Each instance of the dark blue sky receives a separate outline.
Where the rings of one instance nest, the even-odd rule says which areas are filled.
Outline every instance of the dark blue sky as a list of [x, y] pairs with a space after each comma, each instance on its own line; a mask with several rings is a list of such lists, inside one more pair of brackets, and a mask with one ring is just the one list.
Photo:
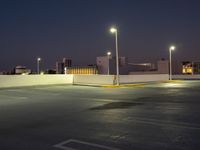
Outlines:
[[94, 64], [97, 56], [104, 55], [108, 49], [111, 49], [114, 54], [114, 36], [109, 33], [110, 26], [115, 25], [119, 28], [119, 50], [121, 56], [127, 56], [131, 62], [140, 62], [155, 61], [161, 58], [168, 58], [168, 48], [170, 44], [175, 44], [178, 48], [173, 54], [173, 59], [180, 60], [200, 60], [200, 0], [42, 0], [38, 1], [24, 0], [8, 1], [10, 0], [0, 0], [0, 7], [0, 70], [7, 70], [12, 68], [16, 65], [24, 65], [33, 69], [36, 68], [36, 59], [38, 55], [43, 58], [43, 67], [48, 68], [54, 68], [56, 60], [62, 59], [62, 57], [72, 58], [74, 64], [81, 65]]

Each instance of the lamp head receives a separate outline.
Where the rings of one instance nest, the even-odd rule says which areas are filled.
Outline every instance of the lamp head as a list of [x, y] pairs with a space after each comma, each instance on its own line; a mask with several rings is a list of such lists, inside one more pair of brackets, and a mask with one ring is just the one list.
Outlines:
[[110, 29], [111, 34], [112, 33], [116, 33], [117, 31], [117, 29], [113, 27]]
[[111, 54], [110, 50], [108, 53], [107, 51], [107, 55], [110, 56]]
[[175, 46], [171, 46], [170, 49], [171, 50], [175, 50]]

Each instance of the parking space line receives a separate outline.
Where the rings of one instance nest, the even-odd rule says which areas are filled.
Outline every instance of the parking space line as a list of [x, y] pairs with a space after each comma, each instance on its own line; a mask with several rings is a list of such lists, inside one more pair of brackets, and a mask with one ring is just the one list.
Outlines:
[[54, 145], [54, 147], [64, 150], [83, 150], [81, 149], [74, 149], [73, 147], [67, 146], [67, 144], [74, 143], [76, 143], [80, 145], [81, 144], [86, 146], [90, 146], [94, 148], [96, 147], [97, 149], [108, 150], [121, 150], [119, 149], [106, 146], [93, 143], [91, 143], [87, 142], [74, 139], [70, 139], [65, 141], [64, 141], [58, 144]]

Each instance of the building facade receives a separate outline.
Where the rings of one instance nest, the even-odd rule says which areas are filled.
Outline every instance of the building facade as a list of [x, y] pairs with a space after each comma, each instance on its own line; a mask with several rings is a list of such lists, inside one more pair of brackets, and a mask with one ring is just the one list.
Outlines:
[[31, 70], [26, 68], [25, 66], [16, 66], [14, 69], [14, 74], [30, 74], [31, 72]]
[[[116, 57], [110, 56], [100, 56], [96, 58], [96, 62], [98, 69], [99, 74], [102, 74], [106, 75], [111, 74], [109, 75], [116, 74]], [[125, 67], [127, 63], [128, 62], [126, 57], [119, 57], [119, 68], [120, 74], [124, 74], [123, 69], [124, 65]]]
[[200, 74], [200, 62], [195, 61], [195, 62], [188, 61], [184, 61], [183, 63], [182, 61], [182, 74]]
[[65, 69], [72, 66], [72, 60], [70, 59], [63, 58], [63, 60], [61, 61], [57, 61], [56, 64], [56, 74], [64, 74], [65, 73]]
[[67, 67], [65, 71], [65, 74], [98, 74], [98, 71], [97, 66], [87, 66], [85, 67]]

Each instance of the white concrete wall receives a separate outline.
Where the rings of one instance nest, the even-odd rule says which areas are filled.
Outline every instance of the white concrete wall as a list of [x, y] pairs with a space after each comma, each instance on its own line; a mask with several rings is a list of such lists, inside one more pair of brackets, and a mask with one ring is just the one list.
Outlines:
[[120, 83], [131, 83], [146, 82], [160, 81], [164, 81], [169, 80], [169, 75], [167, 74], [150, 74], [146, 75], [120, 75]]
[[[0, 75], [0, 88], [13, 87], [27, 86], [46, 85], [65, 84], [72, 84], [91, 85], [112, 85], [114, 82], [114, 75]], [[161, 81], [168, 80], [169, 76], [166, 74], [153, 74], [151, 75], [120, 75], [120, 83], [135, 83], [142, 82]]]
[[113, 84], [113, 82], [114, 76], [112, 75], [74, 75], [74, 78], [73, 83], [76, 84], [91, 85], [104, 85]]
[[[81, 75], [74, 75], [74, 84], [78, 84], [93, 85], [106, 85], [113, 84], [114, 82], [114, 75]], [[146, 82], [161, 81], [165, 81], [169, 79], [169, 75], [167, 74], [153, 74], [149, 75], [120, 75], [120, 83], [131, 83]]]
[[72, 84], [73, 82], [73, 75], [0, 75], [0, 88], [11, 87], [28, 86], [41, 85], [45, 85], [62, 84]]
[[177, 80], [200, 80], [200, 75], [174, 75], [173, 74], [172, 79]]
[[129, 72], [129, 75], [146, 75], [159, 74], [159, 72], [157, 71], [144, 71], [142, 72]]

